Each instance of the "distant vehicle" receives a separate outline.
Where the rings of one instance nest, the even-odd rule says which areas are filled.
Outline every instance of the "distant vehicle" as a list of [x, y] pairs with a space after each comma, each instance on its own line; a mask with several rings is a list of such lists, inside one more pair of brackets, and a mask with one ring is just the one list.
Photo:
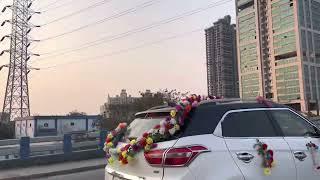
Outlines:
[[[168, 141], [158, 143], [158, 147], [147, 153], [138, 153], [133, 164], [123, 165], [114, 164], [105, 166], [105, 180], [210, 180], [214, 179], [223, 180], [258, 180], [262, 179], [285, 180], [297, 179], [300, 180], [320, 180], [320, 172], [315, 172], [314, 161], [314, 157], [305, 145], [311, 142], [320, 146], [320, 130], [304, 117], [295, 111], [286, 106], [273, 103], [271, 107], [255, 102], [233, 101], [222, 101], [210, 101], [201, 103], [191, 115], [191, 120], [180, 134]], [[129, 139], [138, 137], [144, 132], [155, 126], [169, 114], [172, 108], [166, 107], [167, 108], [153, 109], [136, 114], [136, 118], [129, 126]], [[271, 174], [266, 176], [262, 164], [263, 160], [254, 147], [257, 142], [265, 143], [274, 153], [275, 168], [271, 168]]]

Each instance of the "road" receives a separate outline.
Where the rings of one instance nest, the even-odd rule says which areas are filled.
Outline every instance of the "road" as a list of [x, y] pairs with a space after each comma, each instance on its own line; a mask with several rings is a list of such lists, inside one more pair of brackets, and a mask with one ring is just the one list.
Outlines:
[[79, 173], [63, 175], [59, 176], [54, 176], [46, 178], [42, 178], [39, 180], [104, 180], [104, 169], [100, 169], [98, 170], [88, 171]]

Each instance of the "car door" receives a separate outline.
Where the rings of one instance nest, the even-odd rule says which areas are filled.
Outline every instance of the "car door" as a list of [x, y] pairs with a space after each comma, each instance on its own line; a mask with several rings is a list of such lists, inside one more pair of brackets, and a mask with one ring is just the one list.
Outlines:
[[[227, 146], [235, 162], [243, 174], [246, 180], [265, 180], [269, 179], [282, 180], [296, 180], [296, 170], [292, 154], [288, 145], [280, 135], [272, 122], [268, 113], [269, 109], [259, 108], [261, 109], [252, 109], [236, 110], [230, 111], [224, 115], [224, 117], [221, 122], [222, 134], [225, 140]], [[254, 147], [257, 141], [267, 145], [267, 149], [273, 150], [275, 167], [271, 168], [270, 175], [263, 166], [263, 158], [258, 153], [257, 149]]]
[[271, 112], [272, 116], [279, 126], [284, 136], [285, 141], [289, 144], [293, 155], [297, 170], [297, 176], [298, 180], [320, 180], [320, 153], [319, 149], [312, 152], [308, 149], [307, 144], [310, 143], [320, 146], [319, 131], [318, 129], [300, 115], [291, 110], [287, 109], [288, 110], [274, 111]]

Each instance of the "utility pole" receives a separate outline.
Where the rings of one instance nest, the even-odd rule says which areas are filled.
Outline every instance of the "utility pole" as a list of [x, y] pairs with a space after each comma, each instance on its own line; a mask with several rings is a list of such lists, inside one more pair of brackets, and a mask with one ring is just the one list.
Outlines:
[[30, 104], [29, 95], [28, 74], [32, 69], [39, 70], [36, 68], [31, 68], [28, 64], [29, 59], [33, 55], [39, 56], [38, 54], [34, 54], [28, 51], [29, 47], [33, 41], [39, 41], [37, 40], [33, 40], [29, 38], [29, 34], [33, 28], [38, 27], [34, 25], [29, 22], [34, 14], [41, 14], [38, 12], [31, 10], [32, 2], [35, 0], [13, 0], [13, 4], [3, 7], [2, 14], [8, 9], [12, 9], [12, 19], [3, 21], [1, 26], [5, 26], [6, 24], [11, 23], [12, 27], [11, 34], [2, 37], [0, 42], [4, 41], [6, 38], [10, 38], [10, 50], [3, 50], [0, 54], [1, 57], [4, 53], [10, 53], [10, 60], [9, 64], [4, 66], [9, 69], [8, 75], [4, 100], [3, 109], [3, 114], [9, 114], [9, 121], [13, 120], [17, 117], [23, 117], [30, 116]]

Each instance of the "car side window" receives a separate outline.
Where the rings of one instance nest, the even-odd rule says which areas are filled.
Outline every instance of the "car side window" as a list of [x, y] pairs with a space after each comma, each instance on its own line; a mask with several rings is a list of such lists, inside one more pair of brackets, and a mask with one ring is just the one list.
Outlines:
[[317, 129], [312, 125], [302, 118], [296, 114], [288, 110], [274, 110], [276, 111], [271, 111], [272, 116], [275, 120], [279, 126], [282, 131], [284, 136], [315, 136], [319, 133]]
[[272, 124], [270, 119], [266, 111], [260, 110], [253, 110], [255, 111], [251, 111], [235, 112], [231, 113], [226, 116], [222, 123], [222, 133], [224, 137], [272, 137], [277, 136], [276, 130]]

